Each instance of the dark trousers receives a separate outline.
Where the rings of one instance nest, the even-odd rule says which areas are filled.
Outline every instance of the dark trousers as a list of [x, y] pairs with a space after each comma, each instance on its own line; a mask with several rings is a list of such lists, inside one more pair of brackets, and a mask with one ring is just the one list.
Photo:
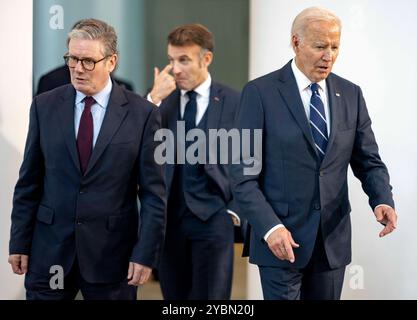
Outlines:
[[168, 221], [165, 243], [158, 272], [162, 292], [165, 299], [170, 300], [186, 299], [211, 300], [223, 300], [230, 299], [233, 268], [233, 257], [234, 229], [232, 221], [226, 210], [221, 210], [210, 217], [207, 221], [203, 221], [187, 210], [180, 220], [174, 221]]
[[50, 285], [50, 280], [53, 274], [46, 275], [35, 273], [29, 270], [25, 277], [26, 299], [29, 300], [73, 300], [80, 290], [85, 300], [136, 300], [137, 294], [137, 287], [135, 286], [128, 285], [126, 280], [119, 283], [89, 283], [85, 281], [81, 275], [78, 264], [77, 259], [76, 259], [69, 273], [64, 278], [64, 289], [52, 289]]
[[325, 251], [320, 228], [318, 234], [311, 258], [306, 267], [301, 269], [259, 266], [262, 288], [265, 301], [266, 300], [339, 300], [341, 295], [343, 284], [345, 270], [345, 266], [335, 269], [330, 268]]

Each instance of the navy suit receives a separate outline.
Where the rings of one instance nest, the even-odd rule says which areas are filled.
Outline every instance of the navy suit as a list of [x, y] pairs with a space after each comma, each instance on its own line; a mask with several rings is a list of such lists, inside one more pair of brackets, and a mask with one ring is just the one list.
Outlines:
[[[233, 262], [234, 227], [227, 209], [237, 212], [230, 188], [228, 166], [220, 164], [219, 158], [216, 164], [201, 164], [167, 165], [165, 174], [168, 191], [168, 220], [165, 244], [159, 268], [159, 275], [162, 291], [165, 299], [230, 299]], [[240, 95], [236, 91], [217, 83], [211, 83], [209, 104], [204, 116], [197, 127], [205, 131], [207, 138], [209, 129], [216, 129], [223, 128], [227, 130], [232, 129]], [[161, 102], [160, 108], [162, 119], [162, 126], [176, 132], [177, 123], [180, 119], [180, 90], [177, 89]]]
[[[250, 255], [250, 262], [261, 266], [285, 269], [301, 269], [309, 267], [309, 262], [314, 261], [329, 271], [344, 267], [351, 262], [351, 238], [350, 205], [348, 197], [347, 170], [350, 165], [356, 177], [361, 181], [363, 189], [369, 197], [369, 204], [373, 210], [378, 203], [394, 206], [388, 172], [380, 158], [367, 109], [360, 88], [354, 84], [334, 74], [330, 74], [326, 80], [331, 118], [331, 131], [325, 157], [321, 163], [314, 144], [309, 124], [292, 70], [290, 62], [281, 69], [249, 82], [243, 90], [236, 124], [238, 128], [263, 129], [262, 169], [259, 175], [243, 176], [243, 165], [232, 166], [231, 173], [233, 184], [233, 194], [239, 206], [241, 215], [247, 219], [252, 228], [250, 239], [246, 244], [245, 249]], [[268, 247], [263, 237], [272, 227], [281, 223], [286, 227], [300, 247], [295, 249], [295, 263], [279, 260]], [[274, 297], [274, 294], [264, 288], [264, 296]]]
[[[155, 163], [152, 153], [157, 143], [153, 141], [154, 132], [161, 126], [159, 111], [141, 97], [114, 84], [103, 122], [85, 174], [81, 174], [77, 151], [74, 125], [75, 91], [72, 85], [63, 86], [35, 97], [30, 110], [30, 122], [24, 157], [14, 194], [10, 246], [10, 254], [29, 254], [29, 271], [26, 277], [26, 288], [33, 289], [34, 274], [48, 280], [52, 276], [49, 272], [51, 265], [61, 265], [67, 276], [76, 264], [82, 279], [89, 283], [106, 284], [120, 283], [126, 280], [129, 261], [152, 267], [157, 265], [165, 228], [166, 191], [163, 174], [163, 167]], [[138, 193], [141, 203], [140, 217], [137, 206]]]

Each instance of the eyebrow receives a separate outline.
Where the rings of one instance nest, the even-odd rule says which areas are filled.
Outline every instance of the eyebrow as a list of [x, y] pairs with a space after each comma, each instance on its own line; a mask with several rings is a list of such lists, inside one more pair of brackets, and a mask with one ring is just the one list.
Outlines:
[[[178, 57], [178, 59], [185, 58], [192, 60], [191, 59], [188, 55], [180, 55], [182, 56]], [[168, 55], [168, 58], [174, 60], [174, 58]]]
[[94, 61], [97, 60], [91, 57], [79, 57], [75, 55], [69, 54], [67, 54], [71, 57], [72, 57], [76, 58], [80, 60], [92, 60]]

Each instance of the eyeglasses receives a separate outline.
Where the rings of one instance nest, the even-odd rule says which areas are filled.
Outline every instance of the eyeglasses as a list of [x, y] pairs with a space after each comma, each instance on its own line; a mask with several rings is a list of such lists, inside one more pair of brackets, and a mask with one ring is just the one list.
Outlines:
[[100, 62], [109, 57], [110, 57], [110, 55], [106, 56], [99, 60], [95, 61], [89, 58], [84, 59], [80, 59], [74, 56], [68, 55], [64, 55], [63, 57], [67, 66], [71, 68], [75, 68], [80, 60], [84, 69], [88, 71], [93, 71], [95, 67], [96, 64]]

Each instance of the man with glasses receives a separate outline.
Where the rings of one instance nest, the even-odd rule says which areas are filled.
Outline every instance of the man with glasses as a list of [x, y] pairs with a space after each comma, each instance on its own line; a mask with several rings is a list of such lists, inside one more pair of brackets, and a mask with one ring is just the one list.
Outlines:
[[[68, 35], [68, 53], [64, 58], [70, 70], [72, 84], [60, 87], [35, 97], [30, 110], [30, 122], [24, 157], [14, 195], [13, 204], [9, 262], [15, 274], [26, 274], [25, 283], [28, 299], [73, 299], [80, 289], [84, 299], [136, 299], [137, 286], [146, 282], [158, 261], [158, 254], [164, 236], [165, 218], [165, 187], [162, 167], [155, 163], [153, 156], [156, 145], [153, 140], [154, 132], [160, 128], [160, 112], [144, 99], [112, 82], [110, 76], [117, 63], [117, 37], [113, 28], [104, 22], [93, 19], [81, 20]], [[137, 193], [141, 202], [141, 213], [139, 218], [137, 203]]]

